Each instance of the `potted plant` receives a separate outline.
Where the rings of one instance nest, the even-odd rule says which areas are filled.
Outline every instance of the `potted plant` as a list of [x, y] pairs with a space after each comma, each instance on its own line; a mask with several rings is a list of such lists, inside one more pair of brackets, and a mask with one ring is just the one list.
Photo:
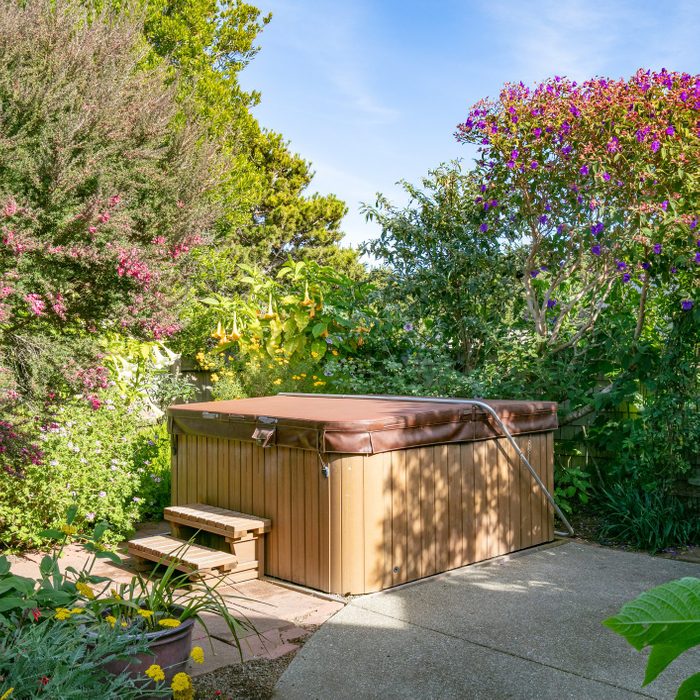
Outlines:
[[[7, 558], [0, 556], [0, 631], [42, 621], [70, 624], [90, 644], [95, 645], [106, 635], [121, 639], [124, 650], [105, 657], [103, 667], [110, 674], [134, 679], [137, 685], [158, 695], [167, 683], [177, 699], [192, 697], [191, 681], [183, 670], [190, 656], [196, 662], [204, 661], [201, 647], [191, 648], [192, 627], [197, 620], [208, 632], [203, 613], [214, 613], [224, 619], [240, 652], [240, 631], [255, 629], [247, 619], [235, 616], [227, 609], [230, 598], [218, 590], [227, 580], [224, 575], [212, 583], [202, 580], [191, 582], [187, 573], [178, 573], [175, 561], [166, 566], [155, 567], [149, 576], [135, 574], [129, 582], [115, 586], [110, 579], [95, 575], [93, 571], [96, 561], [105, 558], [117, 563], [121, 561], [118, 555], [104, 548], [101, 541], [107, 529], [106, 524], [98, 524], [90, 536], [78, 536], [74, 525], [76, 509], [71, 508], [61, 529], [46, 530], [43, 534], [57, 544], [52, 553], [41, 560], [39, 577], [35, 579], [13, 575]], [[91, 555], [79, 570], [70, 566], [61, 571], [58, 562], [67, 543], [77, 543]]]

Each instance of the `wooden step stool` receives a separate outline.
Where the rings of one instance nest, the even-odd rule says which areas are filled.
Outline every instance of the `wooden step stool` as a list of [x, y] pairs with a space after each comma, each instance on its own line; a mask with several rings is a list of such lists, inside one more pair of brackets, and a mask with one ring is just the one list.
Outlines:
[[181, 506], [173, 506], [165, 508], [164, 515], [166, 521], [170, 522], [173, 536], [182, 537], [181, 528], [183, 526], [223, 536], [238, 563], [231, 577], [237, 582], [263, 577], [264, 573], [264, 534], [270, 531], [271, 523], [269, 519], [204, 504], [190, 504]]
[[167, 566], [176, 561], [176, 568], [194, 576], [203, 577], [214, 575], [215, 572], [224, 573], [238, 567], [237, 557], [233, 554], [194, 544], [166, 535], [156, 535], [132, 540], [128, 542], [128, 553], [138, 561], [150, 560]]

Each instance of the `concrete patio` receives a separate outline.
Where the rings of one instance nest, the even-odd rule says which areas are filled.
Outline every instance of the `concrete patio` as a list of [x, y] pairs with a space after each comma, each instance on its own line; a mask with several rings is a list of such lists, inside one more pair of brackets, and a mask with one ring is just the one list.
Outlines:
[[700, 648], [686, 653], [649, 686], [641, 687], [647, 655], [636, 652], [620, 637], [601, 625], [601, 621], [619, 610], [620, 606], [650, 587], [684, 576], [700, 576], [700, 565], [572, 542], [564, 542], [462, 569], [396, 589], [356, 598], [329, 620], [305, 645], [280, 679], [274, 696], [280, 700], [375, 698], [405, 700], [413, 698], [579, 700], [619, 700], [637, 698], [672, 698], [683, 679], [700, 669]]

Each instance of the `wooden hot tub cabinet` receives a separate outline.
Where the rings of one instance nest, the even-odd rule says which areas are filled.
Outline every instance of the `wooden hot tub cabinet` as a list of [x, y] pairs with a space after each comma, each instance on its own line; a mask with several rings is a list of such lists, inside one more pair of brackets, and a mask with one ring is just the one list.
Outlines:
[[[277, 397], [173, 406], [169, 411], [172, 440], [172, 504], [204, 503], [271, 519], [271, 530], [266, 536], [265, 571], [267, 575], [339, 595], [368, 593], [553, 540], [553, 515], [547, 500], [507, 440], [497, 435], [485, 412], [463, 410], [465, 406], [386, 402], [377, 408], [377, 400]], [[556, 426], [556, 404], [545, 402], [489, 402], [514, 435], [518, 445], [549, 490], [553, 488], [553, 431]], [[336, 447], [357, 452], [335, 452]]]

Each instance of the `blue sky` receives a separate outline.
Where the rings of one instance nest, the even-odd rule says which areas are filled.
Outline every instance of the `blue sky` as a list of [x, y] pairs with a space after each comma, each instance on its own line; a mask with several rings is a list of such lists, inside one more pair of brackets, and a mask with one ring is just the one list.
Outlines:
[[401, 178], [415, 183], [433, 167], [455, 158], [469, 159], [471, 153], [454, 141], [455, 125], [466, 117], [469, 107], [481, 97], [497, 95], [503, 82], [524, 80], [528, 84], [556, 74], [580, 80], [597, 75], [627, 77], [640, 67], [700, 73], [700, 2], [696, 0], [454, 0], [259, 0], [256, 5], [274, 17], [259, 39], [261, 51], [241, 76], [242, 87], [262, 91], [262, 102], [254, 111], [262, 125], [282, 133], [291, 143], [291, 148], [311, 162], [316, 175], [309, 190], [336, 194], [347, 202], [350, 210], [343, 223], [346, 244], [353, 245], [377, 235], [378, 230], [359, 213], [360, 202], [373, 202], [378, 191], [399, 203], [406, 201], [396, 183]]

